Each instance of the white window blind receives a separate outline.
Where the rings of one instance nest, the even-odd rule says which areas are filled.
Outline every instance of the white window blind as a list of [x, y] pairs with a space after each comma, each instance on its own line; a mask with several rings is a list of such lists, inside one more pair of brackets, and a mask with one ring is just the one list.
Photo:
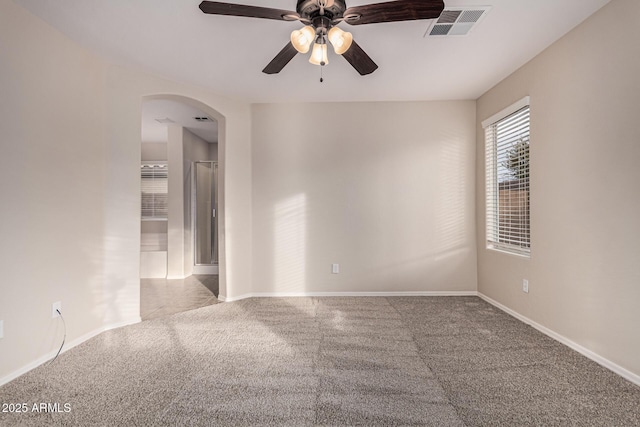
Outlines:
[[487, 247], [520, 255], [530, 256], [530, 194], [529, 157], [530, 129], [530, 110], [528, 104], [507, 115], [491, 123], [485, 123], [486, 163], [486, 221]]
[[141, 215], [143, 220], [166, 220], [168, 217], [168, 170], [166, 164], [143, 164], [141, 168]]

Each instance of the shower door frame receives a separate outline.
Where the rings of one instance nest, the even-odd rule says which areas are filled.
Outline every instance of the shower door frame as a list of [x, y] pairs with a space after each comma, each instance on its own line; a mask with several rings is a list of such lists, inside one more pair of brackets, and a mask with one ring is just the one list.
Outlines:
[[[210, 163], [213, 168], [219, 169], [219, 162], [210, 160], [199, 160], [192, 162], [191, 196], [191, 232], [192, 238], [191, 244], [193, 252], [193, 274], [219, 274], [219, 258], [218, 259], [218, 264], [197, 264], [197, 250], [196, 246], [197, 240], [196, 230], [197, 226], [197, 180], [196, 163]], [[212, 257], [215, 250], [214, 241], [217, 241], [219, 246], [219, 228], [218, 197], [218, 190], [217, 185], [219, 180], [219, 176], [218, 179], [214, 179], [212, 184], [214, 196], [212, 203], [215, 211], [214, 228], [214, 233], [215, 239], [212, 239]], [[219, 249], [217, 253], [219, 257]]]

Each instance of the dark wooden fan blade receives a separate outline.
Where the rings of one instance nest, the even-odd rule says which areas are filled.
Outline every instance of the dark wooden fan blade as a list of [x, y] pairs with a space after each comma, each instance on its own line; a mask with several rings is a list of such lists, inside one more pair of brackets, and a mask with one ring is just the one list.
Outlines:
[[295, 57], [298, 52], [290, 41], [272, 60], [262, 71], [267, 74], [274, 74], [278, 73]]
[[354, 40], [350, 47], [342, 56], [358, 71], [360, 75], [366, 75], [370, 74], [378, 68], [378, 66], [363, 50]]
[[438, 18], [444, 9], [444, 2], [441, 0], [397, 0], [348, 8], [343, 15], [346, 22], [352, 25], [415, 20], [428, 19]]
[[299, 17], [298, 13], [292, 11], [268, 8], [245, 5], [208, 1], [202, 1], [199, 7], [204, 13], [211, 14], [233, 16], [249, 17], [280, 20], [290, 21], [298, 19]]

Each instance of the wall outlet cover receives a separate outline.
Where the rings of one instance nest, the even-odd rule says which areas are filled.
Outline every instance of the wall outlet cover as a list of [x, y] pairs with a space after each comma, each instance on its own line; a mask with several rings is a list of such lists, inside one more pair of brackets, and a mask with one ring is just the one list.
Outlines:
[[523, 292], [528, 293], [529, 291], [529, 284], [527, 279], [523, 279], [522, 284], [522, 288]]
[[332, 265], [332, 274], [339, 274], [339, 264], [335, 263], [333, 264]]
[[2, 339], [4, 337], [3, 320], [0, 320], [0, 339]]

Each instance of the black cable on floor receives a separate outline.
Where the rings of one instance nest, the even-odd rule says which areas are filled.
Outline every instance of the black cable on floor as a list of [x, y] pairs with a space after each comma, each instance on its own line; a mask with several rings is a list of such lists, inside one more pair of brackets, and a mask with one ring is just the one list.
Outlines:
[[65, 343], [66, 339], [66, 323], [59, 309], [56, 309], [56, 310], [63, 322], [64, 330], [64, 335], [62, 343], [58, 351], [55, 356], [49, 363], [50, 364], [54, 362], [57, 358], [61, 351]]

